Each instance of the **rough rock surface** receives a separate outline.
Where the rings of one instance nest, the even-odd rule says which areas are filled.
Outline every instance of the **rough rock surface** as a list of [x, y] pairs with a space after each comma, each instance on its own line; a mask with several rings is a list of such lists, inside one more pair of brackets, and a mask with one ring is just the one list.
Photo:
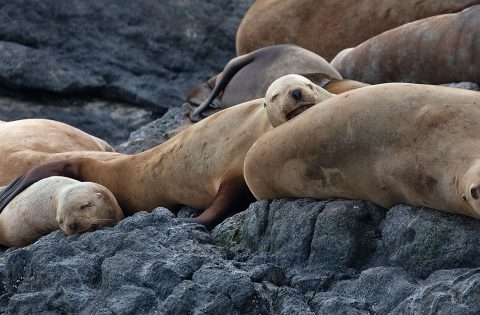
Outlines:
[[36, 1], [19, 0], [15, 1], [0, 1], [0, 87], [33, 92], [44, 91], [68, 95], [93, 95], [121, 100], [143, 105], [158, 106], [165, 109], [173, 105], [180, 104], [187, 89], [217, 72], [235, 53], [235, 29], [252, 0], [215, 0], [198, 2], [193, 0], [136, 1], [118, 0], [95, 1], [91, 0], [78, 0], [58, 1], [54, 0]]
[[72, 98], [66, 99], [55, 97], [48, 97], [41, 99], [32, 100], [27, 98], [0, 96], [0, 120], [9, 121], [28, 118], [41, 118], [57, 120], [79, 128], [84, 131], [105, 140], [114, 146], [126, 140], [131, 132], [152, 121], [158, 115], [153, 111], [135, 107], [121, 102], [104, 100], [92, 98]]
[[422, 209], [401, 205], [386, 210], [367, 202], [346, 200], [281, 199], [272, 201], [263, 200], [252, 204], [249, 209], [227, 220], [210, 233], [201, 226], [178, 221], [167, 209], [159, 208], [152, 213], [141, 212], [124, 220], [116, 226], [81, 235], [64, 236], [62, 231], [54, 232], [26, 248], [6, 250], [0, 257], [0, 311], [9, 313], [130, 314], [138, 313], [185, 314], [399, 314], [412, 313], [473, 314], [480, 312], [480, 253], [477, 240], [480, 230], [480, 222], [463, 216], [445, 214], [431, 209]]

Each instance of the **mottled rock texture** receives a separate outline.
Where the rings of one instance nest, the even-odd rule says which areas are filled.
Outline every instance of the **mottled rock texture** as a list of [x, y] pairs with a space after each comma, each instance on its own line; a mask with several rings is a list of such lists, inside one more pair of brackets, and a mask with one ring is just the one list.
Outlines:
[[191, 0], [136, 1], [118, 0], [96, 1], [92, 0], [42, 1], [0, 1], [0, 86], [23, 91], [44, 91], [68, 95], [93, 95], [131, 102], [136, 104], [166, 108], [180, 104], [187, 89], [193, 85], [203, 81], [216, 72], [234, 55], [236, 26], [252, 1], [213, 0], [200, 2]]
[[227, 220], [210, 233], [201, 226], [182, 222], [166, 209], [158, 208], [152, 213], [141, 212], [124, 220], [116, 226], [81, 235], [66, 236], [60, 231], [54, 232], [26, 248], [6, 250], [0, 257], [0, 309], [6, 313], [132, 314], [136, 313], [159, 314], [392, 314], [419, 313], [474, 314], [480, 312], [480, 254], [476, 240], [480, 231], [480, 222], [466, 217], [446, 214], [433, 210], [400, 205], [387, 210], [367, 202], [346, 200], [282, 200], [256, 202], [247, 210]]

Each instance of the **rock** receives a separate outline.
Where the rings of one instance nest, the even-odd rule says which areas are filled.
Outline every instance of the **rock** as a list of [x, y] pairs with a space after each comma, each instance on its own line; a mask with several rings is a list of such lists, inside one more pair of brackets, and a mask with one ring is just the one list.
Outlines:
[[456, 88], [460, 88], [465, 89], [479, 91], [480, 89], [480, 88], [479, 84], [472, 82], [459, 82], [455, 83], [441, 84], [444, 86]]
[[145, 151], [162, 143], [172, 137], [179, 132], [192, 124], [192, 123], [188, 118], [188, 114], [190, 110], [190, 105], [185, 103], [179, 108], [171, 108], [160, 118], [146, 125], [131, 133], [129, 139], [116, 147], [117, 151], [129, 154], [134, 154]]
[[476, 238], [480, 230], [479, 221], [470, 218], [401, 205], [385, 210], [369, 202], [348, 200], [281, 199], [272, 201], [262, 200], [251, 205], [249, 209], [228, 219], [210, 233], [203, 226], [179, 221], [167, 209], [159, 208], [150, 213], [141, 212], [125, 219], [115, 226], [80, 235], [65, 236], [61, 231], [54, 232], [25, 248], [9, 249], [0, 255], [0, 311], [11, 313], [106, 313], [219, 314], [330, 314], [334, 313], [357, 314], [452, 313], [473, 314], [480, 312], [480, 272]]
[[76, 127], [88, 133], [105, 140], [112, 145], [117, 145], [124, 141], [128, 138], [130, 133], [151, 121], [158, 115], [153, 111], [139, 108], [126, 103], [89, 98], [74, 98], [64, 99], [57, 97], [45, 97], [40, 100], [33, 100], [28, 98], [0, 96], [0, 120], [8, 121], [29, 118], [40, 118], [51, 119], [63, 122]]
[[100, 2], [91, 0], [82, 1], [72, 0], [59, 2], [53, 0], [34, 2], [21, 0], [14, 2], [4, 3], [1, 8], [2, 16], [0, 20], [0, 87], [23, 91], [45, 91], [65, 95], [93, 95], [103, 98], [112, 98], [146, 106], [166, 108], [180, 104], [186, 91], [195, 84], [202, 82], [220, 70], [222, 66], [235, 55], [235, 30], [241, 18], [253, 0], [232, 1], [228, 0], [217, 0], [205, 2], [168, 0], [155, 2], [144, 0], [133, 3], [125, 0], [117, 1], [109, 0]]

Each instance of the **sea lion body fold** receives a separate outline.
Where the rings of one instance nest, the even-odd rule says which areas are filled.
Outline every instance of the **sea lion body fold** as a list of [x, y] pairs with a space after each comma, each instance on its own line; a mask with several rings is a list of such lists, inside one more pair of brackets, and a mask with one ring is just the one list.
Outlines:
[[480, 184], [480, 93], [451, 88], [412, 84], [390, 83], [358, 89], [332, 97], [310, 108], [261, 137], [252, 147], [245, 158], [245, 179], [255, 198], [308, 197], [319, 198], [338, 197], [369, 200], [387, 208], [398, 203], [429, 207], [449, 212], [459, 213], [480, 219], [480, 203], [476, 194]]

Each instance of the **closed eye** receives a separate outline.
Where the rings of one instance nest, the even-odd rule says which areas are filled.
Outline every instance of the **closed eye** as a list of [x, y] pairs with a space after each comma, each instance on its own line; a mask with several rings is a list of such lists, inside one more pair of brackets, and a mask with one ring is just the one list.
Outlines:
[[275, 101], [279, 94], [276, 94], [271, 98], [271, 102], [274, 102]]
[[312, 90], [313, 90], [313, 86], [310, 84], [308, 84], [308, 87]]
[[92, 203], [90, 202], [86, 204], [81, 206], [80, 209], [85, 209], [91, 207], [92, 207]]

